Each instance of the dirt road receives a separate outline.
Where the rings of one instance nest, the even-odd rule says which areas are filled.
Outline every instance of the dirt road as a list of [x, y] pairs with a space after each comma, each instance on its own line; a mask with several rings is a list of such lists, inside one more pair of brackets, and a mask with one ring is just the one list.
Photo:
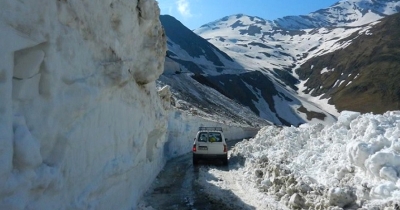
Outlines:
[[[185, 209], [212, 210], [237, 209], [238, 206], [241, 209], [253, 209], [255, 208], [241, 202], [239, 198], [235, 198], [235, 195], [228, 190], [221, 190], [221, 193], [225, 194], [234, 200], [234, 202], [228, 202], [224, 199], [211, 196], [199, 183], [199, 179], [202, 173], [206, 172], [209, 170], [219, 170], [226, 173], [233, 167], [231, 163], [227, 166], [223, 166], [221, 162], [201, 161], [198, 166], [193, 166], [192, 161], [192, 153], [187, 154], [174, 159], [170, 160], [159, 174], [153, 184], [151, 188], [144, 196], [142, 202], [144, 202], [145, 209], [170, 210]], [[227, 143], [230, 148], [240, 140], [230, 141]]]

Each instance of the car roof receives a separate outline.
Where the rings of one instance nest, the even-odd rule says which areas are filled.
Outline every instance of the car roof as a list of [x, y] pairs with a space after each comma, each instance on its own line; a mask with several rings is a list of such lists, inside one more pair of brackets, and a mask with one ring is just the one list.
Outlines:
[[199, 127], [199, 132], [202, 131], [212, 131], [223, 132], [222, 127]]

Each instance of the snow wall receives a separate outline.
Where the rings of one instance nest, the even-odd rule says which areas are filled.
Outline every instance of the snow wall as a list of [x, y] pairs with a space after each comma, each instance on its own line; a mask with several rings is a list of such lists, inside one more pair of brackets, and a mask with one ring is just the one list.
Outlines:
[[191, 151], [194, 139], [198, 131], [198, 127], [222, 127], [224, 134], [225, 138], [229, 140], [243, 139], [245, 138], [254, 137], [257, 133], [259, 129], [248, 127], [242, 127], [226, 125], [222, 123], [209, 120], [201, 118], [192, 114], [176, 110], [169, 112], [168, 123], [169, 126], [168, 131], [168, 139], [164, 147], [164, 151], [168, 159], [187, 153]]
[[132, 209], [162, 168], [167, 160], [190, 151], [193, 139], [199, 126], [222, 126], [228, 138], [233, 139], [256, 135], [256, 130], [234, 127], [229, 127], [172, 109], [169, 100], [171, 94], [167, 88], [157, 90], [155, 81], [163, 71], [166, 47], [166, 39], [159, 20], [159, 9], [155, 0], [90, 1], [86, 0], [50, 1], [46, 0], [28, 1], [5, 0], [0, 2], [0, 179], [0, 209]]
[[22, 0], [1, 0], [0, 5], [0, 138], [0, 209], [131, 209], [153, 180], [165, 163], [162, 144], [166, 141], [167, 115], [156, 89], [155, 81], [162, 72], [166, 48], [165, 36], [159, 20], [159, 10], [156, 0], [106, 0], [102, 1], [80, 0], [57, 1], [41, 0], [34, 1]]

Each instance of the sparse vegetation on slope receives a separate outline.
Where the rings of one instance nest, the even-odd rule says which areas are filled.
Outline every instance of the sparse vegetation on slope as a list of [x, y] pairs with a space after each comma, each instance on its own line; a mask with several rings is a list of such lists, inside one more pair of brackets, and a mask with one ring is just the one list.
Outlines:
[[[395, 14], [384, 19], [365, 34], [360, 35], [356, 34], [353, 35], [354, 39], [352, 44], [345, 49], [310, 59], [296, 71], [302, 80], [309, 79], [306, 84], [308, 93], [315, 96], [324, 94], [324, 97], [331, 97], [330, 103], [333, 103], [339, 111], [346, 110], [350, 110], [364, 112], [382, 113], [388, 110], [393, 110], [400, 109], [400, 43], [398, 39], [400, 36], [400, 14]], [[322, 72], [324, 68], [332, 71]]]

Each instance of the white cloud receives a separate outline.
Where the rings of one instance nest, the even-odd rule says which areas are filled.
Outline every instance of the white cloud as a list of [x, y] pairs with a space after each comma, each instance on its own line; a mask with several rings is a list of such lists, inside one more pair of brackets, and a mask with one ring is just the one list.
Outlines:
[[177, 9], [182, 16], [186, 18], [194, 16], [191, 14], [190, 7], [188, 0], [178, 0], [176, 1], [177, 7]]

